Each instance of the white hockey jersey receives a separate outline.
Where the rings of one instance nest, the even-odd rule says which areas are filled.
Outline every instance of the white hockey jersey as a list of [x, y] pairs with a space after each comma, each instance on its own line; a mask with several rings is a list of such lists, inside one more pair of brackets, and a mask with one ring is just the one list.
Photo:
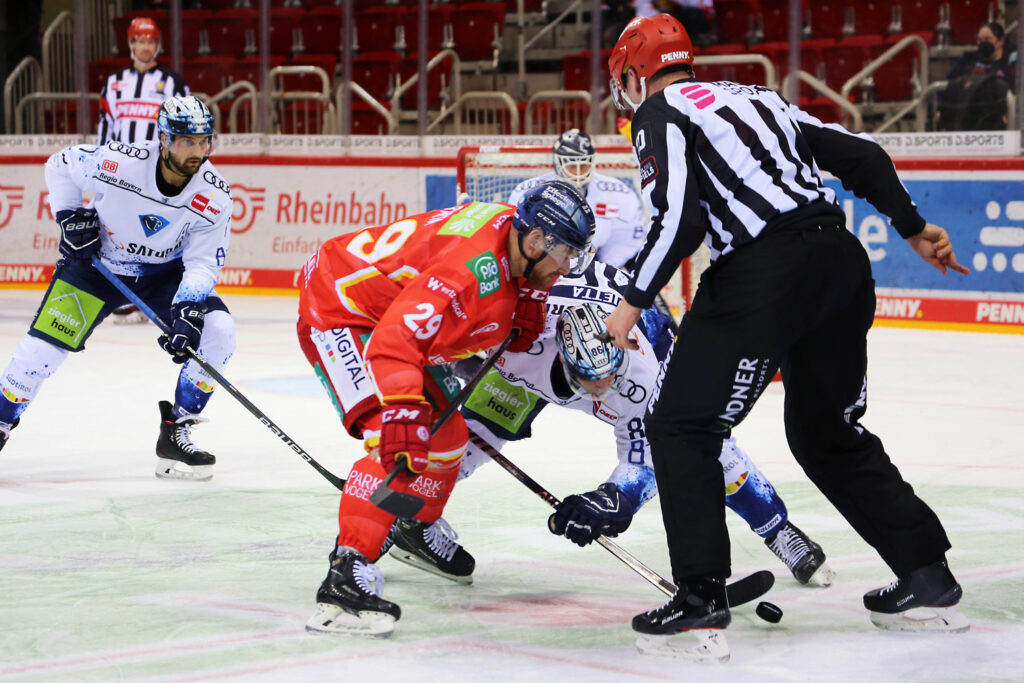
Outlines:
[[[612, 177], [594, 173], [586, 188], [586, 198], [595, 216], [596, 227], [593, 243], [597, 251], [595, 260], [619, 268], [626, 264], [643, 246], [646, 233], [646, 223], [643, 205], [637, 193], [625, 182]], [[553, 171], [544, 175], [528, 179], [517, 185], [509, 196], [508, 203], [517, 205], [526, 191], [540, 184], [557, 180], [557, 174]]]
[[165, 196], [157, 187], [158, 142], [136, 147], [112, 140], [105, 146], [79, 145], [66, 148], [47, 159], [45, 170], [51, 211], [73, 210], [83, 205], [83, 193], [95, 192], [91, 206], [96, 209], [102, 228], [100, 236], [100, 258], [110, 270], [118, 275], [136, 276], [156, 273], [166, 269], [166, 264], [181, 258], [185, 271], [174, 301], [203, 301], [212, 291], [226, 259], [231, 227], [232, 199], [230, 188], [209, 161], [205, 162], [184, 188], [176, 196]]
[[[651, 343], [638, 326], [633, 331], [641, 348], [636, 351], [627, 351], [630, 365], [628, 377], [617, 392], [608, 394], [603, 401], [589, 400], [574, 394], [565, 399], [553, 389], [552, 371], [562, 372], [555, 340], [555, 327], [558, 317], [566, 307], [589, 303], [598, 305], [610, 313], [621, 299], [618, 289], [624, 289], [630, 280], [626, 274], [603, 264], [595, 263], [581, 276], [560, 278], [552, 288], [547, 307], [548, 318], [545, 331], [527, 352], [503, 354], [466, 402], [464, 412], [469, 428], [499, 450], [505, 443], [503, 436], [510, 436], [532, 420], [539, 408], [538, 397], [545, 402], [585, 412], [613, 426], [619, 462], [609, 479], [622, 490], [632, 492], [640, 506], [656, 493], [649, 445], [642, 421], [658, 381], [661, 368]], [[487, 458], [471, 446], [463, 465], [465, 476]]]

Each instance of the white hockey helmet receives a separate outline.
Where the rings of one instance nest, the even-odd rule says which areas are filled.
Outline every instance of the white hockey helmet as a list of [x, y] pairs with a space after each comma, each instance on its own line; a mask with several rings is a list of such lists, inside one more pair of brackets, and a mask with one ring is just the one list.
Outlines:
[[573, 128], [562, 133], [553, 145], [553, 161], [554, 169], [558, 178], [571, 184], [582, 192], [584, 188], [593, 175], [593, 167], [595, 155], [595, 149], [588, 134], [577, 129]]
[[590, 400], [600, 400], [609, 390], [618, 391], [629, 376], [629, 359], [627, 354], [609, 341], [604, 341], [598, 337], [606, 331], [605, 321], [609, 314], [597, 304], [582, 304], [566, 308], [559, 317], [556, 324], [556, 341], [560, 359], [568, 384], [577, 395]]

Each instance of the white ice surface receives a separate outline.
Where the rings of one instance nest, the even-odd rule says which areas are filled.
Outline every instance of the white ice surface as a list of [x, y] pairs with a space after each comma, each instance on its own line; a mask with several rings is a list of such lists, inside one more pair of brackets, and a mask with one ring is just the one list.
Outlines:
[[[827, 590], [801, 587], [738, 518], [730, 514], [735, 576], [768, 567], [779, 579], [769, 596], [786, 614], [775, 627], [754, 617], [751, 606], [737, 608], [728, 634], [733, 660], [726, 665], [695, 665], [639, 655], [629, 625], [632, 615], [662, 603], [663, 595], [599, 547], [579, 548], [546, 532], [547, 506], [498, 466], [488, 465], [458, 487], [446, 515], [478, 562], [473, 586], [459, 586], [384, 558], [385, 596], [401, 605], [404, 614], [390, 640], [314, 637], [303, 632], [336, 530], [336, 491], [227, 393], [219, 391], [193, 435], [219, 458], [212, 482], [169, 482], [153, 477], [159, 399], [171, 399], [177, 369], [156, 345], [156, 327], [106, 325], [48, 381], [0, 456], [0, 680], [57, 681], [134, 680], [172, 681], [641, 680], [1024, 680], [1024, 496], [1021, 489], [1024, 424], [1024, 336], [876, 328], [870, 335], [869, 409], [864, 423], [881, 437], [904, 475], [942, 518], [954, 546], [948, 558], [966, 592], [961, 606], [973, 623], [966, 635], [895, 634], [875, 630], [861, 604], [861, 593], [892, 580], [886, 567], [805, 479], [786, 449], [781, 421], [782, 387], [773, 385], [735, 435], [780, 491], [795, 522], [823, 545], [839, 580]], [[225, 374], [241, 391], [325, 467], [344, 477], [361, 446], [346, 436], [299, 350], [294, 333], [296, 298], [228, 296], [238, 324], [239, 351]], [[506, 448], [506, 455], [559, 497], [600, 484], [615, 462], [611, 429], [579, 414], [549, 409], [535, 427], [535, 439]], [[653, 501], [617, 541], [663, 575], [670, 576], [658, 504]], [[5, 363], [26, 329], [42, 292], [0, 290], [0, 363]]]

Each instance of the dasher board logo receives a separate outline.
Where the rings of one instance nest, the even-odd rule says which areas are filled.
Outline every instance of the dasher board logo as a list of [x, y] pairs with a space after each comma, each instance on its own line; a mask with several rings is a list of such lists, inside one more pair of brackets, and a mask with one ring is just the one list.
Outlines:
[[478, 281], [480, 300], [498, 291], [501, 285], [500, 278], [500, 269], [497, 260], [491, 251], [487, 251], [465, 263]]
[[139, 218], [146, 237], [150, 237], [169, 225], [169, 221], [161, 216], [152, 214], [140, 215]]
[[470, 237], [500, 213], [509, 210], [507, 206], [474, 202], [469, 205], [449, 218], [438, 232], [439, 235], [456, 235], [466, 237]]
[[59, 278], [53, 285], [33, 325], [34, 329], [61, 342], [73, 350], [79, 348], [85, 335], [103, 306], [103, 301], [92, 295], [79, 289]]

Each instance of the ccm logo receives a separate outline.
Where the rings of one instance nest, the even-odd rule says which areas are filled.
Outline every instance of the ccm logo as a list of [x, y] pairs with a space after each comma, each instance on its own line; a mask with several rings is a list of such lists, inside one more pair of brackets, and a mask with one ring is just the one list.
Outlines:
[[414, 420], [418, 418], [420, 414], [421, 410], [411, 410], [403, 408], [392, 409], [381, 412], [382, 421], [386, 422], [396, 420]]

